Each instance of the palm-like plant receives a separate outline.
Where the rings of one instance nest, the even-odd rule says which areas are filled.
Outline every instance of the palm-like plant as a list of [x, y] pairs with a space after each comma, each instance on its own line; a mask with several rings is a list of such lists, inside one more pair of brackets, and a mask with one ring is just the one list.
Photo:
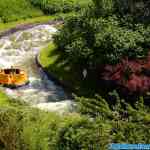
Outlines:
[[111, 12], [112, 12], [112, 11], [114, 7], [114, 2], [116, 1], [112, 0], [93, 0], [94, 4], [98, 11], [102, 14], [107, 14]]

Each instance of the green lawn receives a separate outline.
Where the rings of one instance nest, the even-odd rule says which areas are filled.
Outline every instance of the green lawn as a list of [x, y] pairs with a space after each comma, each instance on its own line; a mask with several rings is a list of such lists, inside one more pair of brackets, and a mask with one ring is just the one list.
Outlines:
[[17, 109], [28, 108], [28, 105], [24, 102], [22, 102], [16, 99], [11, 98], [5, 94], [1, 89], [0, 91], [0, 108], [4, 107]]

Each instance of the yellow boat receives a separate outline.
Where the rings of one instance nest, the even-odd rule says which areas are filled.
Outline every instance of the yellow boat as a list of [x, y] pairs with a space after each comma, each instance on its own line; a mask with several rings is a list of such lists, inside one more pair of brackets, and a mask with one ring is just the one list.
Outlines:
[[29, 82], [27, 73], [23, 70], [10, 67], [12, 68], [8, 69], [0, 69], [0, 84], [4, 86], [10, 87], [13, 88], [11, 87], [16, 87], [24, 85], [28, 83]]

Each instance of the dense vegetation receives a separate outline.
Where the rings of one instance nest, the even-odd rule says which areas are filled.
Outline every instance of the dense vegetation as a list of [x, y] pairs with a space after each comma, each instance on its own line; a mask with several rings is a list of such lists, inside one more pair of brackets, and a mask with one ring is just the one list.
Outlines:
[[[82, 114], [87, 115], [93, 118], [96, 118], [96, 120], [99, 120], [98, 124], [104, 123], [102, 124], [108, 129], [107, 131], [109, 136], [103, 141], [100, 141], [104, 144], [108, 142], [111, 143], [150, 143], [149, 139], [150, 139], [146, 131], [150, 132], [149, 120], [150, 122], [150, 110], [149, 106], [145, 106], [143, 102], [144, 102], [143, 98], [141, 96], [138, 101], [138, 102], [134, 104], [134, 106], [130, 105], [130, 104], [125, 102], [124, 100], [120, 98], [116, 91], [112, 91], [114, 92], [109, 93], [111, 97], [108, 102], [102, 97], [100, 96], [96, 96], [95, 98], [91, 98], [77, 97], [76, 99], [78, 103], [78, 109]], [[113, 101], [114, 104], [112, 104], [112, 99]]]
[[29, 1], [25, 0], [0, 0], [0, 22], [6, 22], [15, 21], [19, 19], [23, 19], [28, 18], [40, 16], [43, 14], [41, 10], [36, 8], [31, 5]]
[[[66, 21], [63, 27], [60, 31], [55, 37], [55, 42], [58, 46], [58, 50], [63, 52], [62, 53], [66, 56], [66, 60], [70, 61], [72, 65], [73, 63], [78, 69], [79, 75], [82, 76], [82, 71], [85, 67], [88, 71], [88, 75], [91, 76], [91, 80], [95, 80], [96, 79], [95, 83], [101, 84], [97, 81], [103, 76], [103, 69], [104, 71], [106, 66], [108, 70], [112, 70], [109, 65], [117, 64], [119, 69], [119, 65], [121, 65], [123, 59], [128, 60], [145, 59], [148, 55], [150, 47], [150, 32], [149, 21], [145, 17], [143, 18], [144, 13], [145, 9], [148, 9], [147, 5], [142, 7], [135, 7], [140, 5], [144, 1], [130, 3], [126, 0], [125, 4], [118, 0], [114, 1], [110, 0], [102, 1], [98, 1], [94, 0], [95, 6], [92, 7], [83, 11], [78, 16], [72, 17]], [[122, 70], [124, 71], [123, 79], [118, 79], [117, 71], [110, 71], [116, 78], [121, 85], [127, 87], [125, 83], [130, 77], [126, 80], [126, 74], [132, 74], [133, 64], [130, 68], [127, 63], [127, 67], [123, 70], [122, 67], [118, 72]], [[145, 80], [142, 79], [143, 76], [141, 72], [142, 76], [134, 78], [134, 75], [131, 81], [132, 86], [138, 86], [133, 89], [137, 89], [145, 84]], [[125, 10], [128, 3], [129, 7], [130, 6], [127, 10], [127, 14]], [[135, 11], [139, 11], [139, 15], [135, 15]], [[139, 84], [134, 84], [137, 80], [139, 79]], [[150, 85], [145, 85], [148, 86], [144, 89], [149, 89]], [[134, 64], [138, 65], [140, 64], [134, 62]], [[98, 77], [94, 78], [96, 73]], [[112, 80], [111, 76], [108, 80]], [[134, 11], [131, 10], [134, 6]], [[93, 72], [92, 76], [91, 72]], [[107, 69], [106, 72], [107, 75]]]
[[[106, 147], [108, 145], [104, 145], [101, 140], [103, 135], [105, 139], [108, 135], [107, 130], [108, 127], [103, 126], [103, 124], [96, 124], [85, 116], [82, 116], [76, 113], [70, 114], [64, 117], [53, 113], [43, 112], [37, 109], [31, 108], [24, 104], [20, 104], [14, 100], [10, 99], [2, 93], [0, 93], [1, 102], [0, 106], [0, 149], [3, 150], [61, 150], [74, 150], [87, 149], [91, 147], [94, 150], [102, 144], [102, 147]], [[99, 128], [102, 129], [102, 133], [97, 133], [99, 132]]]
[[[60, 33], [55, 37], [55, 41], [60, 49], [64, 51], [67, 55], [69, 59], [70, 59], [76, 63], [85, 64], [93, 66], [97, 66], [101, 64], [114, 64], [120, 61], [123, 57], [127, 56], [130, 58], [140, 58], [146, 56], [148, 51], [150, 47], [149, 43], [150, 35], [149, 37], [150, 28], [149, 26], [145, 26], [145, 24], [133, 22], [133, 18], [129, 17], [125, 15], [123, 20], [119, 17], [123, 17], [119, 13], [115, 13], [108, 11], [103, 11], [95, 9], [90, 9], [79, 16], [73, 17], [66, 22], [64, 26], [60, 31]], [[131, 19], [131, 21], [128, 20]]]
[[[115, 64], [121, 61], [123, 57], [128, 57], [130, 59], [141, 58], [145, 58], [148, 54], [150, 38], [150, 31], [149, 22], [146, 16], [142, 17], [148, 4], [141, 0], [142, 7], [139, 8], [137, 4], [130, 0], [93, 0], [95, 6], [82, 10], [78, 16], [68, 19], [55, 37], [55, 45], [51, 44], [48, 48], [51, 50], [46, 50], [46, 54], [41, 56], [41, 60], [44, 61], [46, 69], [55, 73], [62, 79], [68, 80], [73, 85], [78, 82], [75, 86], [78, 90], [84, 89], [84, 93], [80, 92], [81, 95], [86, 93], [87, 98], [75, 96], [76, 106], [76, 111], [78, 112], [61, 116], [54, 113], [44, 112], [37, 109], [31, 108], [25, 104], [21, 104], [7, 97], [2, 93], [0, 93], [0, 149], [9, 150], [74, 150], [92, 150], [107, 149], [109, 143], [150, 143], [150, 108], [142, 96], [136, 100], [130, 97], [130, 101], [126, 102], [125, 98], [120, 98], [119, 94], [115, 91], [107, 93], [100, 93], [99, 91], [104, 90], [96, 86], [95, 83], [102, 83], [98, 81], [99, 69], [106, 64]], [[72, 2], [66, 1], [66, 6], [62, 2], [60, 6], [56, 5], [52, 9], [50, 4], [55, 1], [29, 1], [38, 8], [42, 9], [44, 13], [67, 12], [73, 10], [79, 9], [78, 5], [72, 8]], [[83, 80], [82, 72], [85, 67], [88, 72], [87, 77]], [[91, 89], [93, 90], [91, 95], [89, 94]], [[97, 91], [99, 95], [94, 96]]]
[[[116, 105], [109, 105], [106, 100], [99, 96], [93, 98], [75, 97], [78, 104], [77, 110], [84, 115], [74, 113], [67, 115], [61, 116], [54, 113], [47, 112], [43, 112], [37, 109], [31, 108], [25, 104], [20, 104], [14, 100], [7, 98], [3, 93], [0, 93], [1, 102], [0, 106], [0, 149], [3, 150], [55, 150], [89, 150], [87, 149], [95, 150], [100, 149], [104, 150], [108, 148], [108, 144], [113, 142], [142, 143], [150, 143], [150, 126], [148, 125], [150, 122], [150, 111], [148, 107], [143, 105], [143, 100], [144, 99], [140, 98], [139, 102], [134, 105], [134, 107], [129, 104], [125, 104], [123, 100], [120, 99], [116, 92], [111, 93], [116, 101]], [[124, 104], [124, 108], [122, 107]]]
[[84, 7], [88, 6], [91, 1], [92, 0], [81, 0], [83, 1], [77, 0], [46, 0], [48, 1], [42, 0], [4, 0], [0, 0], [0, 22], [4, 22], [4, 23], [18, 20], [22, 19], [31, 18], [44, 15], [44, 14], [48, 15], [58, 13], [65, 13], [75, 11], [77, 11]]
[[76, 11], [80, 10], [80, 9], [85, 7], [89, 5], [88, 4], [92, 1], [88, 0], [45, 0], [47, 1], [43, 0], [30, 0], [30, 1], [33, 5], [38, 7], [46, 14], [53, 14], [59, 12], [64, 12], [64, 13], [72, 11]]
[[[54, 41], [58, 48], [56, 52], [65, 57], [66, 64], [69, 64], [77, 70], [73, 72], [78, 73], [78, 76], [82, 77], [82, 72], [86, 67], [88, 74], [87, 78], [83, 80], [89, 90], [92, 86], [86, 83], [94, 82], [103, 86], [99, 86], [100, 90], [95, 85], [95, 93], [100, 92], [105, 98], [100, 96], [92, 98], [81, 97], [77, 98], [78, 104], [78, 109], [83, 115], [87, 115], [96, 119], [102, 118], [101, 122], [105, 124], [104, 126], [108, 126], [112, 129], [109, 135], [110, 142], [121, 143], [119, 142], [128, 143], [149, 143], [145, 137], [148, 137], [146, 130], [150, 131], [148, 123], [150, 111], [149, 104], [149, 95], [144, 98], [143, 97], [137, 98], [139, 93], [135, 93], [131, 96], [127, 92], [123, 96], [121, 91], [120, 95], [123, 99], [115, 92], [108, 94], [105, 90], [104, 83], [99, 79], [104, 68], [107, 67], [108, 71], [115, 68], [115, 65], [119, 65], [124, 59], [133, 61], [133, 66], [127, 70], [126, 71], [126, 76], [124, 76], [123, 82], [126, 82], [132, 73], [132, 69], [137, 67], [140, 63], [135, 63], [134, 61], [142, 61], [149, 64], [149, 60], [146, 58], [148, 55], [150, 47], [149, 42], [150, 37], [149, 34], [150, 30], [148, 15], [149, 17], [149, 7], [149, 3], [143, 0], [138, 1], [118, 0], [113, 1], [111, 0], [93, 0], [95, 5], [91, 8], [82, 11], [79, 16], [72, 17], [66, 21], [63, 27], [55, 37]], [[138, 83], [141, 78], [134, 78], [133, 83]], [[146, 81], [144, 84], [150, 87], [149, 82]], [[115, 72], [118, 73], [121, 69], [120, 68]], [[136, 96], [135, 100], [132, 96]], [[114, 68], [109, 67], [114, 65]], [[140, 75], [144, 78], [146, 76]], [[145, 87], [141, 86], [139, 87], [143, 88]], [[147, 76], [148, 80], [149, 76]], [[133, 88], [130, 84], [131, 88]], [[114, 89], [112, 88], [108, 90]]]

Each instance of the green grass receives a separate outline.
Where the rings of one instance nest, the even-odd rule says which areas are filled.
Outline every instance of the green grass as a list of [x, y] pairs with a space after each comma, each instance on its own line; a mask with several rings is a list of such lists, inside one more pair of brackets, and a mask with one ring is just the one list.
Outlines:
[[[48, 73], [53, 75], [58, 79], [66, 84], [75, 94], [80, 95], [85, 95], [85, 96], [93, 94], [93, 86], [92, 88], [93, 81], [88, 79], [83, 80], [82, 73], [78, 67], [77, 66], [73, 66], [71, 62], [68, 61], [68, 60], [62, 51], [58, 50], [56, 45], [54, 43], [50, 43], [47, 47], [41, 50], [39, 57], [39, 61], [42, 66]], [[89, 84], [91, 85], [89, 88]]]
[[35, 8], [28, 0], [0, 0], [0, 22], [7, 22], [16, 21], [20, 19], [30, 18], [43, 15], [43, 13], [39, 8]]
[[38, 17], [26, 19], [22, 19], [18, 21], [7, 23], [0, 23], [0, 31], [2, 31], [12, 28], [16, 27], [18, 25], [25, 24], [40, 23], [46, 22], [50, 20], [52, 20], [56, 18], [56, 16], [40, 16], [42, 17]]
[[65, 56], [61, 55], [60, 51], [57, 50], [57, 46], [55, 44], [51, 43], [47, 47], [42, 50], [41, 51], [39, 56], [39, 60], [44, 69], [46, 69], [49, 73], [53, 73], [60, 81], [66, 81], [64, 82], [70, 81], [67, 84], [71, 86], [74, 85], [74, 81], [76, 81], [73, 79], [77, 78], [75, 76], [75, 71], [73, 74], [72, 71], [73, 71], [70, 63], [66, 62]]
[[29, 0], [31, 3], [32, 4], [36, 7], [38, 7], [46, 14], [54, 14], [60, 12], [68, 13], [69, 12], [74, 11], [78, 11], [82, 9], [83, 8], [87, 7], [92, 1], [90, 0], [45, 0], [47, 1], [43, 0]]
[[6, 97], [6, 93], [5, 95], [1, 90], [0, 93], [0, 107], [5, 106], [9, 106], [10, 104], [10, 99], [7, 95]]
[[24, 102], [19, 101], [18, 99], [14, 99], [8, 96], [1, 90], [0, 91], [0, 108], [5, 108], [5, 107], [9, 108], [13, 108], [17, 110], [17, 109], [28, 108], [28, 105]]
[[65, 19], [65, 18], [70, 16], [72, 15], [76, 15], [76, 13], [72, 12], [66, 14], [64, 13], [60, 13], [53, 15], [48, 16], [44, 15], [39, 17], [24, 19], [21, 19], [17, 21], [6, 23], [0, 23], [0, 32], [2, 32], [9, 29], [14, 28], [19, 25], [31, 24], [42, 23], [47, 23], [49, 21], [54, 20], [58, 20], [62, 19], [61, 20]]

